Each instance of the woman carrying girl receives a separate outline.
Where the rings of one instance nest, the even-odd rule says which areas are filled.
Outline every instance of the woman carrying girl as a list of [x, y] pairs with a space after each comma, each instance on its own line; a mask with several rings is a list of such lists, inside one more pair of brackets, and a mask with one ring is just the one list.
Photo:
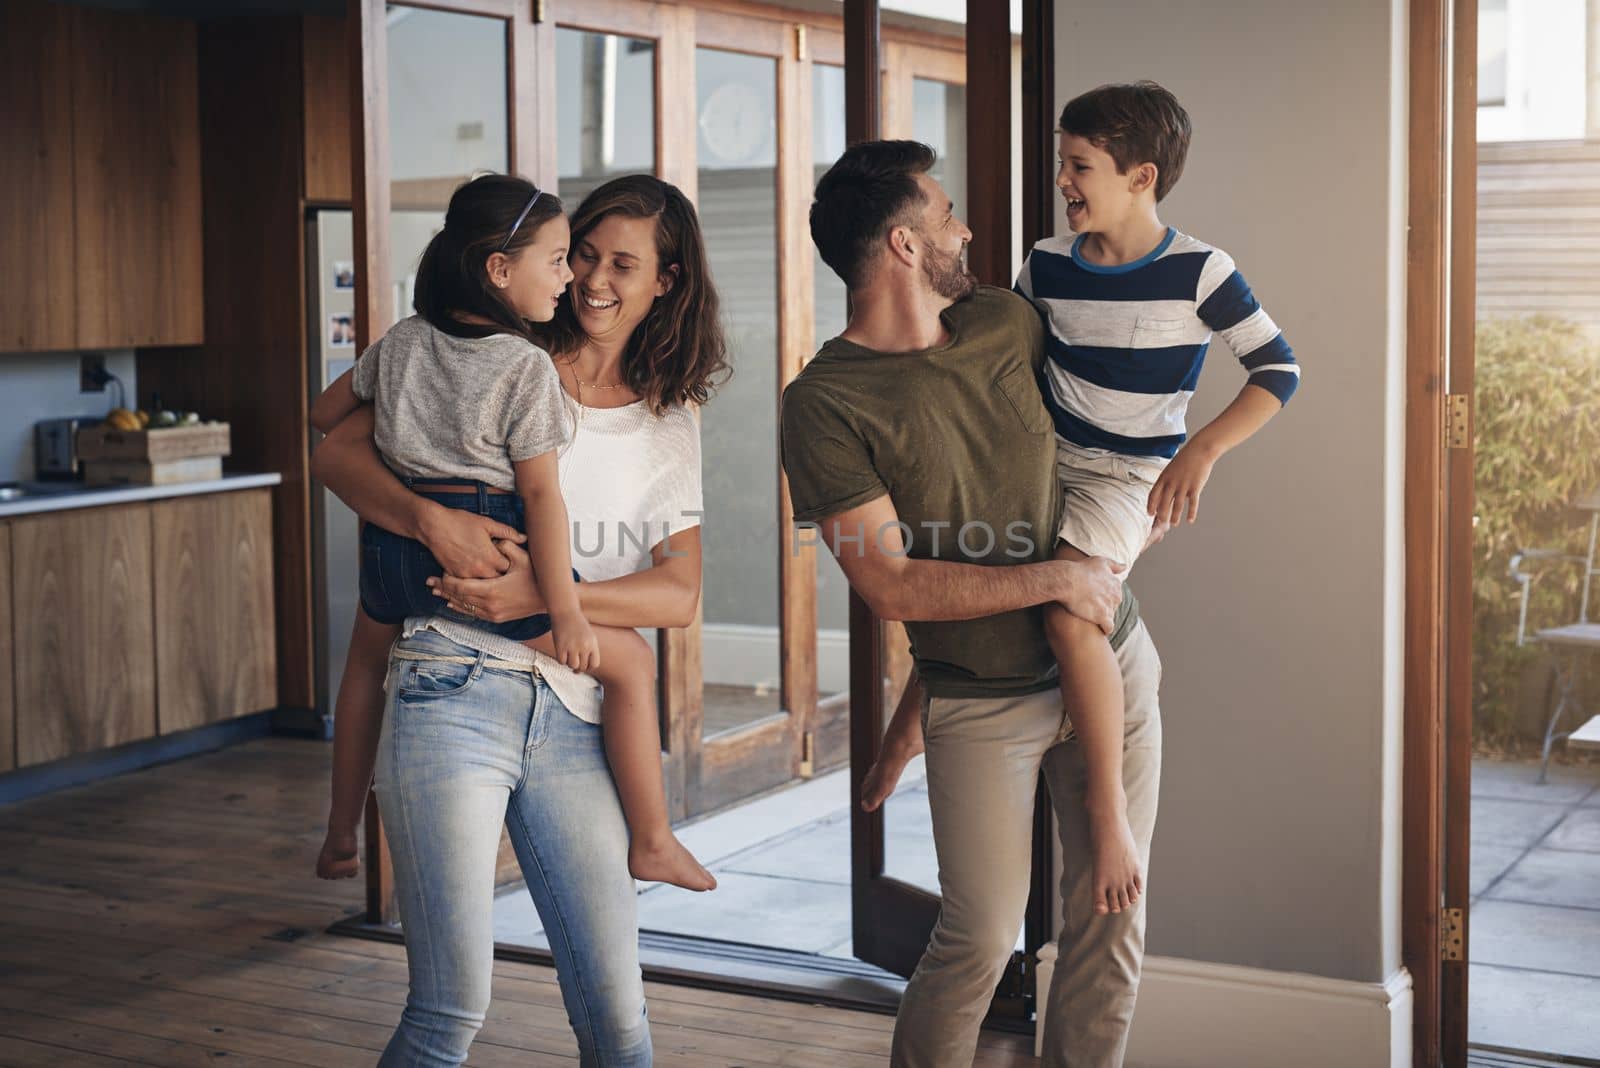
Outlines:
[[[715, 884], [671, 836], [662, 795], [653, 693], [653, 656], [631, 628], [688, 625], [699, 597], [699, 424], [685, 405], [703, 403], [728, 366], [694, 209], [675, 187], [640, 175], [609, 182], [587, 198], [572, 221], [570, 287], [558, 300], [566, 225], [533, 187], [511, 178], [480, 179], [460, 189], [419, 273], [416, 319], [405, 321], [373, 349], [376, 366], [331, 389], [313, 413], [324, 424], [348, 411], [317, 451], [313, 472], [381, 533], [363, 540], [363, 591], [380, 611], [411, 615], [383, 669], [394, 628], [359, 618], [336, 714], [334, 797], [319, 874], [354, 875], [354, 831], [377, 751], [375, 787], [388, 834], [412, 977], [407, 1006], [383, 1064], [459, 1064], [487, 1009], [493, 944], [492, 901], [499, 826], [505, 823], [548, 935], [584, 1064], [648, 1064], [649, 1044], [638, 965], [633, 874], [701, 888]], [[414, 598], [423, 554], [404, 540], [420, 541], [445, 574], [483, 580], [458, 602], [435, 600], [425, 618]], [[526, 506], [530, 551], [521, 550], [495, 464], [441, 464], [439, 455], [488, 459], [497, 447]], [[490, 350], [519, 369], [498, 385], [466, 389], [463, 366]], [[580, 561], [584, 582], [571, 581], [564, 523], [548, 521], [563, 497], [580, 545], [603, 550]], [[553, 357], [554, 392], [537, 380], [536, 338]], [[518, 639], [547, 625], [556, 631], [529, 645]], [[478, 479], [466, 495], [443, 477]], [[409, 475], [410, 489], [384, 465], [385, 456]], [[480, 625], [529, 620], [501, 634]], [[598, 682], [573, 666], [605, 675], [604, 712]], [[384, 550], [404, 561], [392, 581]], [[377, 397], [379, 411], [356, 404], [364, 392]], [[558, 457], [551, 453], [574, 423], [571, 442]], [[633, 849], [663, 828], [652, 849]]]

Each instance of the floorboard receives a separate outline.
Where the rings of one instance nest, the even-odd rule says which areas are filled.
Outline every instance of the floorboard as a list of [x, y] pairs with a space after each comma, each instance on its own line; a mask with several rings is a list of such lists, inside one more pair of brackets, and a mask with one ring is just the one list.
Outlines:
[[[375, 1063], [404, 1003], [407, 975], [403, 947], [327, 934], [327, 926], [360, 910], [363, 890], [356, 882], [326, 883], [310, 874], [325, 805], [329, 746], [274, 737], [5, 807], [0, 840], [0, 1066], [153, 1065], [174, 1068], [225, 1063], [250, 1068], [302, 1065], [336, 1068]], [[647, 989], [658, 1064], [664, 1068], [783, 1065], [798, 1068], [865, 1068], [886, 1063], [893, 1020], [882, 1015], [649, 983]], [[469, 1063], [488, 1067], [576, 1066], [577, 1051], [551, 969], [498, 960], [493, 1004]], [[977, 1065], [992, 1068], [1035, 1064], [1026, 1037], [985, 1033]]]

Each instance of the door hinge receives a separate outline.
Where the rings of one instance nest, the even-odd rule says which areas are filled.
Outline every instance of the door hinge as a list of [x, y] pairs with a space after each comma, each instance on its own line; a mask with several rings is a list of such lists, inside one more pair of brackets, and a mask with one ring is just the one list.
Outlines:
[[803, 777], [812, 777], [815, 773], [815, 740], [813, 732], [807, 731], [802, 734], [802, 751], [799, 774]]
[[807, 28], [804, 24], [795, 26], [796, 61], [803, 61], [808, 60], [807, 47]]
[[546, 20], [546, 7], [545, 0], [534, 0], [533, 6], [532, 21], [535, 23], [544, 23]]
[[1449, 394], [1446, 398], [1446, 446], [1451, 449], [1464, 449], [1469, 447], [1470, 431], [1469, 397], [1465, 394]]
[[1440, 937], [1441, 961], [1464, 961], [1465, 914], [1462, 908], [1446, 908], [1442, 910], [1440, 920], [1441, 924]]

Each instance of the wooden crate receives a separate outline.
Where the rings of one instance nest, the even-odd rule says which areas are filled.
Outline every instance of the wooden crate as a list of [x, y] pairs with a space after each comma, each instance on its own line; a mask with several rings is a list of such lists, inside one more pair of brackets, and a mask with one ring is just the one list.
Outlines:
[[151, 464], [159, 464], [199, 457], [224, 457], [231, 453], [230, 425], [226, 423], [211, 423], [189, 426], [127, 431], [101, 425], [80, 430], [77, 439], [79, 461], [135, 461]]
[[215, 480], [222, 478], [222, 460], [220, 456], [202, 456], [159, 462], [151, 462], [140, 460], [92, 460], [83, 462], [84, 482], [93, 485], [129, 484], [134, 485], [164, 485], [195, 481]]

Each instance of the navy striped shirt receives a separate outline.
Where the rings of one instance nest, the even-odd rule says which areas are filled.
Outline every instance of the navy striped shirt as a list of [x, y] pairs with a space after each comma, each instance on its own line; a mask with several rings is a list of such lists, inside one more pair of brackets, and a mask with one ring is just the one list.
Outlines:
[[1081, 237], [1050, 238], [1037, 243], [1018, 273], [1016, 291], [1036, 304], [1049, 326], [1048, 359], [1040, 373], [1040, 387], [1059, 436], [1074, 445], [1136, 456], [1172, 458], [1186, 439], [1185, 416], [1213, 333], [1221, 335], [1249, 374], [1248, 380], [1286, 403], [1299, 384], [1300, 370], [1293, 353], [1226, 253], [1170, 228], [1159, 246], [1140, 260], [1112, 267], [1090, 263], [1080, 255]]

